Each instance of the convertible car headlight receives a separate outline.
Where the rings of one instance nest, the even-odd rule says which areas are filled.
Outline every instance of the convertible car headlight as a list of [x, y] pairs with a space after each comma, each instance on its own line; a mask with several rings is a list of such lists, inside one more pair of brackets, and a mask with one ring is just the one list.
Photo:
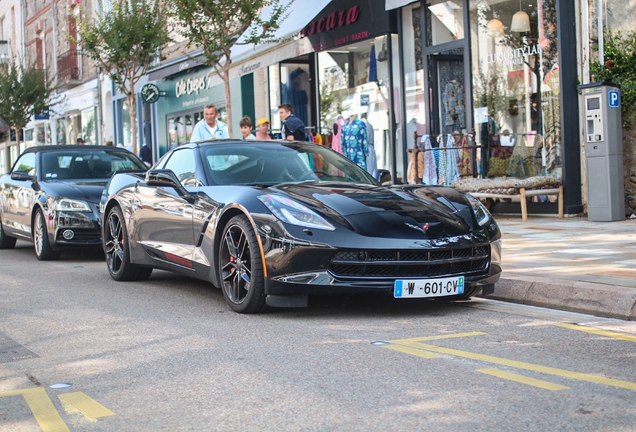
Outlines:
[[59, 200], [56, 207], [56, 210], [61, 211], [71, 212], [75, 211], [80, 212], [91, 212], [90, 206], [85, 201], [73, 200], [64, 198]]
[[259, 200], [279, 219], [284, 222], [294, 225], [323, 230], [333, 231], [336, 228], [319, 215], [305, 206], [291, 199], [280, 195], [269, 194], [258, 196]]
[[491, 214], [481, 201], [469, 194], [465, 194], [465, 196], [470, 205], [479, 225], [482, 226], [486, 225], [491, 218]]

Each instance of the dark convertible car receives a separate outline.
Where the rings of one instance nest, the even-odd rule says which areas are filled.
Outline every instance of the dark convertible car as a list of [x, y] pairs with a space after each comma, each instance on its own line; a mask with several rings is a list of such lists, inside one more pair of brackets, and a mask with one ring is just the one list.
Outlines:
[[109, 272], [115, 280], [140, 280], [149, 277], [154, 267], [206, 280], [221, 288], [229, 307], [239, 313], [256, 313], [268, 307], [307, 306], [307, 296], [359, 292], [387, 292], [398, 298], [425, 297], [456, 299], [468, 298], [480, 291], [492, 292], [501, 272], [501, 236], [497, 225], [485, 207], [475, 198], [451, 188], [416, 185], [383, 186], [370, 175], [341, 155], [322, 146], [308, 143], [241, 141], [230, 140], [185, 145], [172, 150], [144, 174], [117, 173], [111, 180], [102, 199], [104, 248]]
[[102, 244], [101, 239], [99, 204], [104, 186], [115, 171], [145, 171], [147, 168], [142, 161], [129, 151], [117, 147], [72, 145], [68, 146], [45, 146], [28, 148], [16, 161], [10, 173], [0, 177], [0, 249], [14, 248], [17, 238], [33, 240], [37, 258], [41, 260], [57, 259], [64, 248], [94, 246], [98, 247]]

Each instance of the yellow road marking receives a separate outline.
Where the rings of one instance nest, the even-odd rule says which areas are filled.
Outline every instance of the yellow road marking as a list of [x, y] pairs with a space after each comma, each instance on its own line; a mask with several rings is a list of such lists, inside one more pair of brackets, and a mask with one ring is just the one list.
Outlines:
[[636, 336], [632, 336], [613, 332], [606, 331], [598, 329], [570, 324], [557, 324], [557, 326], [564, 328], [595, 334], [612, 338], [625, 340], [632, 342], [636, 342]]
[[434, 336], [430, 336], [413, 338], [394, 340], [389, 342], [397, 344], [404, 344], [404, 345], [416, 342], [437, 340], [466, 337], [486, 335], [488, 333], [480, 332], [467, 332], [469, 333], [447, 334]]
[[385, 345], [381, 348], [385, 348], [400, 352], [417, 356], [425, 358], [438, 358], [439, 355], [418, 349], [411, 348], [397, 345]]
[[114, 413], [100, 404], [99, 403], [82, 392], [75, 392], [73, 393], [66, 393], [58, 396], [60, 400], [67, 403], [91, 420], [95, 422], [98, 418], [116, 415]]
[[38, 387], [30, 389], [24, 389], [0, 393], [0, 397], [22, 395], [27, 403], [40, 427], [43, 432], [69, 432], [69, 430], [43, 388]]
[[516, 374], [499, 370], [492, 368], [485, 368], [481, 369], [477, 369], [476, 372], [484, 373], [490, 375], [501, 378], [537, 387], [549, 390], [554, 391], [569, 389], [570, 387], [565, 386], [557, 384], [542, 380], [531, 378]]
[[532, 371], [584, 381], [631, 390], [636, 391], [636, 383], [632, 382], [619, 380], [600, 376], [581, 373], [550, 367], [496, 357], [432, 345], [419, 343], [399, 341], [387, 341], [390, 343], [400, 343], [400, 345], [423, 350], [481, 361]]

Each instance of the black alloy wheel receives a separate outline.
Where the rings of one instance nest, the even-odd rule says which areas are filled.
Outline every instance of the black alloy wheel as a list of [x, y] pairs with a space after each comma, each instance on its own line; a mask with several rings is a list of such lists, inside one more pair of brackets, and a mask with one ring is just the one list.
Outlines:
[[128, 245], [128, 233], [121, 209], [116, 206], [111, 209], [106, 219], [106, 225], [104, 231], [104, 250], [106, 257], [107, 267], [110, 274], [113, 279], [119, 281], [145, 280], [151, 275], [153, 268], [142, 267], [132, 264], [130, 260], [130, 253]]
[[0, 249], [13, 249], [15, 246], [17, 238], [7, 236], [4, 231], [3, 228], [2, 220], [0, 218]]
[[232, 218], [225, 227], [221, 240], [219, 254], [219, 267], [221, 275], [221, 287], [226, 301], [235, 312], [248, 314], [261, 312], [267, 309], [265, 302], [263, 265], [255, 232], [248, 219], [243, 214]]
[[40, 260], [55, 260], [59, 259], [61, 253], [53, 249], [50, 243], [48, 232], [46, 225], [46, 221], [42, 211], [39, 207], [36, 211], [33, 221], [33, 238], [36, 257]]

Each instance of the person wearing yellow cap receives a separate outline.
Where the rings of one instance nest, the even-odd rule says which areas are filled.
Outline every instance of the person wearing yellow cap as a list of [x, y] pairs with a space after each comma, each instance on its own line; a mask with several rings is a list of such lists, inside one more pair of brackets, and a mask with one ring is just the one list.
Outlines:
[[257, 131], [255, 135], [257, 140], [271, 140], [272, 138], [270, 134], [268, 132], [269, 126], [270, 124], [268, 119], [266, 118], [260, 118], [257, 122]]

